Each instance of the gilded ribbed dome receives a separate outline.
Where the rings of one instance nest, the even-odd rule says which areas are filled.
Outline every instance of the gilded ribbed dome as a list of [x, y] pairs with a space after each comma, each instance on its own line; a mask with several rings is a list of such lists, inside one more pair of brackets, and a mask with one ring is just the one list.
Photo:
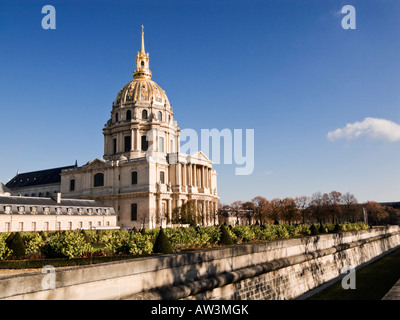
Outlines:
[[164, 90], [157, 84], [153, 81], [149, 79], [145, 78], [138, 78], [133, 80], [126, 85], [120, 90], [114, 103], [115, 108], [125, 104], [148, 103], [154, 103], [169, 106], [169, 102]]
[[133, 80], [123, 87], [118, 94], [116, 99], [114, 102], [114, 108], [119, 107], [125, 104], [134, 104], [138, 103], [151, 104], [158, 104], [162, 106], [170, 107], [169, 102], [164, 90], [153, 81], [151, 80], [152, 74], [149, 68], [149, 54], [145, 52], [144, 45], [144, 38], [143, 25], [142, 27], [142, 35], [140, 51], [137, 53], [136, 60], [136, 69], [133, 73]]

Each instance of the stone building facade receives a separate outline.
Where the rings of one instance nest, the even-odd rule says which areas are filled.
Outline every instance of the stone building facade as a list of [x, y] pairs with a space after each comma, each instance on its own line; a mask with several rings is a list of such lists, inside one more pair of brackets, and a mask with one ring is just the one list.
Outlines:
[[74, 230], [79, 229], [110, 229], [117, 228], [117, 218], [113, 207], [108, 207], [97, 201], [93, 200], [71, 199], [62, 199], [59, 192], [54, 198], [40, 197], [11, 196], [9, 192], [2, 193], [0, 188], [0, 232], [50, 231]]
[[217, 186], [217, 174], [212, 165], [212, 161], [201, 151], [190, 155], [180, 152], [180, 129], [174, 118], [172, 107], [164, 90], [152, 80], [152, 73], [149, 67], [149, 53], [145, 53], [144, 34], [142, 30], [140, 51], [136, 55], [136, 69], [133, 73], [133, 80], [129, 82], [121, 89], [112, 105], [110, 118], [103, 128], [104, 142], [104, 157], [92, 160], [81, 166], [70, 166], [17, 175], [6, 186], [16, 195], [50, 197], [59, 192], [66, 198], [83, 199], [90, 199], [113, 208], [118, 218], [117, 224], [123, 228], [152, 228], [171, 225], [173, 210], [188, 201], [194, 201], [202, 224], [207, 225], [217, 223], [217, 207], [218, 203]]
[[124, 228], [151, 228], [170, 225], [173, 210], [189, 200], [194, 201], [204, 224], [215, 223], [218, 199], [217, 192], [217, 175], [210, 160], [201, 151], [191, 155], [180, 153], [180, 129], [174, 118], [172, 107], [164, 90], [152, 80], [152, 73], [149, 68], [149, 53], [145, 52], [143, 31], [142, 30], [141, 45], [136, 58], [136, 69], [133, 73], [133, 79], [120, 90], [112, 106], [111, 115], [103, 129], [104, 139], [104, 158], [93, 160], [82, 166], [64, 169], [61, 174], [61, 193], [67, 197], [93, 199], [114, 207], [119, 219], [118, 224]]

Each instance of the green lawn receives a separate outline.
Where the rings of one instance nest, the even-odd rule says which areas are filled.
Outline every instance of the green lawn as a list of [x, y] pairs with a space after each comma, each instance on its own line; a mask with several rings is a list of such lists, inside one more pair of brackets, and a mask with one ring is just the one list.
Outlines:
[[380, 300], [393, 286], [400, 278], [400, 249], [397, 250], [370, 264], [356, 271], [356, 289], [350, 289], [346, 290], [341, 287], [341, 280], [315, 295], [309, 298], [309, 300]]

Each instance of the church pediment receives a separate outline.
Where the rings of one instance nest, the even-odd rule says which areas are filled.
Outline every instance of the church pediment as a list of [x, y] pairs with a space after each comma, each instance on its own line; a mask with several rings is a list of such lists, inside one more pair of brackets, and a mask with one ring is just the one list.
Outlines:
[[212, 161], [201, 151], [199, 151], [190, 155], [191, 158], [195, 158], [201, 161], [205, 161], [210, 162]]
[[97, 158], [95, 159], [90, 161], [85, 165], [82, 167], [85, 169], [101, 169], [108, 166], [108, 164], [106, 160]]

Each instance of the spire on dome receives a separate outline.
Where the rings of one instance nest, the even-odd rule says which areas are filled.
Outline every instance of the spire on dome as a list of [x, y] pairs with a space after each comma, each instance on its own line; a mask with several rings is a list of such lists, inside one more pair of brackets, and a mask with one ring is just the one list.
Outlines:
[[149, 54], [145, 53], [144, 36], [144, 26], [142, 25], [141, 41], [140, 52], [137, 53], [136, 60], [136, 69], [133, 73], [134, 80], [135, 79], [140, 78], [151, 79], [152, 74], [149, 68]]
[[144, 27], [142, 24], [141, 28], [142, 26], [141, 41], [141, 45], [140, 52], [141, 54], [145, 54], [144, 38]]

